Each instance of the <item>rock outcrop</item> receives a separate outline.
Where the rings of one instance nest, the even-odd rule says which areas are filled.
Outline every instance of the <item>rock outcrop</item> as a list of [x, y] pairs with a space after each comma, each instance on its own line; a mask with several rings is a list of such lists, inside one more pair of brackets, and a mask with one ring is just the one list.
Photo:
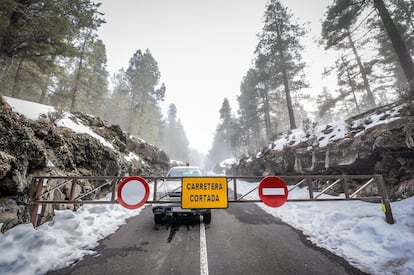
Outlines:
[[414, 109], [413, 104], [399, 104], [395, 104], [378, 108], [351, 118], [342, 124], [332, 124], [309, 130], [292, 132], [284, 135], [254, 156], [243, 156], [239, 161], [225, 172], [230, 175], [248, 175], [261, 176], [265, 175], [320, 174], [379, 174], [383, 176], [392, 200], [414, 196]]
[[[44, 115], [34, 121], [16, 113], [0, 95], [0, 225], [3, 232], [20, 223], [26, 223], [30, 221], [28, 207], [26, 201], [29, 183], [34, 176], [64, 176], [68, 175], [87, 176], [126, 176], [130, 175], [153, 176], [164, 176], [169, 167], [169, 158], [165, 152], [150, 144], [121, 130], [118, 125], [112, 125], [107, 122], [95, 117], [81, 113], [74, 113], [69, 117], [73, 122], [90, 129], [104, 140], [100, 140], [87, 133], [78, 133], [66, 127], [57, 127], [56, 123], [66, 114], [56, 113], [50, 116]], [[92, 188], [92, 186], [83, 186], [82, 188]], [[47, 216], [51, 218], [52, 211]]]

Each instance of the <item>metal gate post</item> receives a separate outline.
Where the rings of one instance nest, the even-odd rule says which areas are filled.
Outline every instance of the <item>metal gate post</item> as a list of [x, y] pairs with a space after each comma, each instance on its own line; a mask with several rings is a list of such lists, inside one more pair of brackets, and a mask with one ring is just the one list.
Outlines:
[[119, 180], [117, 177], [116, 179], [112, 180], [111, 191], [112, 192], [111, 197], [111, 202], [114, 202], [116, 199], [116, 190], [117, 184]]
[[394, 224], [394, 220], [392, 212], [391, 207], [390, 201], [388, 195], [382, 175], [377, 175], [375, 176], [378, 188], [379, 191], [382, 199], [382, 201], [384, 208], [385, 215], [387, 223], [392, 224]]
[[73, 201], [74, 200], [75, 190], [77, 183], [77, 179], [75, 178], [76, 179], [72, 179], [70, 193], [69, 201]]
[[308, 188], [310, 200], [313, 200], [314, 199], [313, 192], [313, 181], [308, 181]]
[[238, 197], [237, 192], [237, 185], [236, 178], [233, 178], [233, 194], [235, 202], [237, 199], [237, 195]]
[[348, 180], [346, 179], [344, 179], [343, 184], [344, 194], [345, 192], [345, 198], [348, 199], [350, 198], [349, 193], [349, 189]]
[[32, 181], [32, 185], [31, 189], [35, 194], [35, 195], [31, 197], [29, 195], [29, 202], [31, 210], [30, 209], [31, 218], [31, 222], [34, 228], [36, 228], [38, 220], [38, 215], [39, 203], [32, 201], [38, 201], [42, 193], [44, 178], [39, 178], [39, 180], [38, 181], [34, 180]]
[[156, 201], [157, 199], [157, 190], [158, 188], [157, 183], [158, 185], [158, 180], [156, 177], [154, 180], [154, 188], [153, 201]]

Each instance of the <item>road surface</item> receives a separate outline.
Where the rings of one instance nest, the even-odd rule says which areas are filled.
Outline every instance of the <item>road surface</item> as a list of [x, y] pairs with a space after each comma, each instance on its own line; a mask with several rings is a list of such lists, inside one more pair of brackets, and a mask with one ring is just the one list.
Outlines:
[[244, 204], [231, 204], [227, 210], [213, 210], [212, 223], [208, 226], [196, 219], [179, 221], [175, 224], [171, 225], [154, 226], [153, 216], [149, 205], [137, 216], [132, 218], [115, 233], [103, 240], [96, 249], [98, 255], [86, 257], [69, 268], [53, 271], [48, 274], [151, 274], [223, 274], [227, 275], [236, 274], [296, 274], [364, 274], [351, 266], [344, 260], [323, 249], [313, 246], [300, 232], [281, 222], [252, 203]]

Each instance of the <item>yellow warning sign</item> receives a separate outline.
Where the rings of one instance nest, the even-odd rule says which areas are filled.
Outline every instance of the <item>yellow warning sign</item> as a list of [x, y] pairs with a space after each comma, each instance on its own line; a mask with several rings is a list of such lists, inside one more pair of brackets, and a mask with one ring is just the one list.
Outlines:
[[190, 209], [203, 208], [228, 208], [227, 185], [227, 181], [225, 177], [183, 177], [182, 180], [182, 190], [181, 207], [184, 209], [192, 208]]

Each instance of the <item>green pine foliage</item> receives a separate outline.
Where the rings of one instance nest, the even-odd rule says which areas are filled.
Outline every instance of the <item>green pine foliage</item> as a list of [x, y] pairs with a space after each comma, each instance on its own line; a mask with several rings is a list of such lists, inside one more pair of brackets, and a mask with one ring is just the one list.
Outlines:
[[171, 159], [178, 160], [185, 162], [190, 160], [189, 149], [189, 142], [186, 136], [184, 128], [180, 120], [177, 116], [177, 109], [175, 104], [170, 104], [168, 113], [167, 122], [165, 133], [165, 151], [167, 152]]
[[[362, 84], [351, 87], [350, 83], [346, 84], [346, 94], [351, 90], [358, 93], [358, 86], [362, 87], [366, 94], [359, 96], [362, 109], [375, 107], [378, 102], [387, 103], [387, 99], [393, 98], [387, 94], [390, 78], [394, 78], [394, 90], [405, 90], [406, 95], [414, 96], [414, 65], [410, 54], [412, 43], [407, 26], [412, 28], [412, 1], [404, 0], [387, 1], [379, 0], [370, 1], [364, 0], [335, 0], [328, 8], [322, 26], [322, 36], [326, 49], [334, 48], [341, 52], [352, 51], [352, 58], [346, 53], [345, 63], [355, 63], [358, 67], [359, 74], [356, 75]], [[370, 60], [363, 61], [360, 52], [364, 49], [369, 52], [375, 47], [379, 50], [377, 56], [369, 56]], [[353, 65], [338, 67], [339, 73], [343, 74], [350, 70]], [[381, 68], [375, 65], [382, 64]], [[343, 59], [344, 54], [339, 58]], [[357, 34], [361, 37], [356, 38]], [[376, 45], [380, 45], [379, 49]]]
[[[375, 20], [370, 21], [371, 27], [378, 29], [375, 36], [375, 40], [377, 41], [377, 49], [379, 54], [378, 61], [381, 68], [384, 72], [384, 76], [387, 80], [387, 84], [391, 82], [392, 87], [396, 89], [399, 94], [402, 95], [407, 84], [407, 81], [397, 55], [387, 34], [384, 25], [379, 18]], [[402, 36], [411, 55], [414, 56], [414, 4], [412, 1], [400, 0], [392, 0], [389, 4], [389, 10], [394, 20], [396, 27]]]
[[113, 91], [109, 90], [107, 63], [105, 44], [97, 36], [97, 28], [105, 22], [103, 15], [99, 10], [100, 5], [91, 0], [55, 0], [38, 1], [2, 0], [0, 4], [0, 90], [2, 94], [53, 105], [59, 110], [80, 111], [103, 117], [113, 123], [118, 123], [132, 134], [139, 136], [154, 144], [163, 145], [166, 125], [159, 104], [165, 98], [166, 86], [160, 82], [160, 74], [157, 63], [149, 50], [143, 52], [139, 50], [131, 57], [128, 69], [120, 69], [119, 74], [113, 76]]
[[[264, 18], [264, 26], [259, 38], [259, 42], [256, 51], [257, 56], [256, 61], [256, 66], [258, 73], [258, 77], [264, 99], [264, 107], [267, 114], [267, 128], [271, 128], [270, 113], [271, 105], [279, 100], [284, 102], [287, 110], [289, 122], [289, 128], [293, 129], [297, 128], [294, 110], [294, 101], [293, 94], [308, 86], [305, 80], [304, 70], [305, 64], [303, 61], [301, 53], [304, 48], [299, 40], [306, 35], [306, 28], [295, 22], [293, 16], [285, 6], [278, 0], [272, 0], [267, 5]], [[267, 129], [267, 133], [268, 137], [274, 134], [274, 131]]]
[[[100, 111], [101, 103], [107, 91], [106, 53], [103, 43], [96, 36], [96, 29], [105, 22], [98, 10], [100, 5], [88, 0], [37, 1], [39, 0], [27, 1], [6, 0], [0, 2], [0, 88], [3, 94], [45, 103], [56, 104], [61, 108], [68, 108], [72, 105], [72, 111]], [[91, 105], [91, 101], [99, 103]], [[90, 106], [99, 106], [91, 109]]]
[[119, 125], [130, 133], [158, 146], [164, 147], [165, 143], [164, 136], [166, 124], [162, 115], [160, 104], [164, 99], [166, 88], [165, 84], [160, 82], [161, 74], [158, 67], [158, 63], [152, 55], [149, 49], [144, 52], [138, 49], [130, 59], [128, 68], [126, 70], [122, 68], [112, 79], [114, 86], [112, 93], [108, 98], [106, 106], [108, 106], [104, 117], [110, 121]]

